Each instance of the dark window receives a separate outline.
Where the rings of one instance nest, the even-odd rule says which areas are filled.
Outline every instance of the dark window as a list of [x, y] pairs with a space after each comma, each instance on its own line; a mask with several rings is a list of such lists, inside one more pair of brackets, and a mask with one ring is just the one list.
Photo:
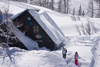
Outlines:
[[25, 31], [26, 33], [29, 29], [29, 26], [27, 25], [25, 25]]
[[39, 31], [39, 26], [35, 26], [37, 25], [33, 26], [33, 33], [38, 33]]

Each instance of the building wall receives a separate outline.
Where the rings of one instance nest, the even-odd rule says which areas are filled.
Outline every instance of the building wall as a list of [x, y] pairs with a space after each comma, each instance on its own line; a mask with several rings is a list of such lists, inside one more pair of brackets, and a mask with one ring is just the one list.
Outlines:
[[48, 35], [47, 33], [46, 35], [46, 33], [42, 28], [32, 16], [31, 16], [27, 11], [23, 13], [14, 20], [14, 21], [18, 20], [17, 21], [19, 20], [20, 22], [24, 22], [24, 25], [19, 28], [22, 32], [25, 32], [25, 36], [26, 35], [35, 41], [39, 44], [39, 47], [43, 47], [44, 46], [50, 49], [52, 49], [56, 46], [55, 45], [54, 43]]
[[2, 23], [3, 18], [1, 10], [0, 11], [0, 23]]

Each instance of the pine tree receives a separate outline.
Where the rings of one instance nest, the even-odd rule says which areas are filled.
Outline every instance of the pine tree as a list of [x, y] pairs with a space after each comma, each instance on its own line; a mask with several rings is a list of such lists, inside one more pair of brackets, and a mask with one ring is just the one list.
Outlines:
[[93, 0], [90, 0], [89, 5], [88, 3], [88, 8], [87, 12], [88, 16], [93, 17], [94, 17], [94, 5]]
[[100, 18], [100, 0], [97, 0], [98, 8], [97, 7], [98, 11], [97, 16], [96, 17]]
[[73, 10], [73, 15], [75, 15], [75, 7]]
[[66, 0], [64, 0], [64, 12], [66, 15], [66, 8], [67, 4], [66, 6]]
[[51, 9], [54, 10], [54, 0], [51, 0]]
[[82, 11], [81, 4], [79, 8], [78, 15], [81, 16], [82, 15]]
[[61, 12], [61, 10], [62, 4], [61, 6], [62, 0], [59, 0], [58, 5], [58, 12]]
[[83, 16], [85, 16], [84, 9], [82, 15]]
[[69, 7], [70, 3], [69, 5], [70, 0], [67, 0], [67, 7], [66, 5], [67, 9], [67, 15], [69, 12]]

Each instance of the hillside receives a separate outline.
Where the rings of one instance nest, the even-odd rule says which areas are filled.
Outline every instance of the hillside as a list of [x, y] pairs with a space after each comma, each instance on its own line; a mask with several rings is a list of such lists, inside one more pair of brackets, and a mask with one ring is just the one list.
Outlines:
[[[73, 15], [62, 14], [51, 10], [46, 8], [41, 7], [33, 5], [27, 4], [20, 2], [18, 2], [10, 1], [10, 5], [9, 3], [10, 6], [9, 7], [10, 11], [9, 9], [10, 13], [10, 14], [14, 15], [18, 13], [23, 11], [24, 10], [28, 8], [31, 9], [32, 8], [33, 9], [37, 9], [35, 10], [39, 9], [41, 11], [38, 12], [40, 15], [44, 12], [48, 13], [50, 16], [55, 22], [59, 27], [61, 29], [65, 36], [75, 36], [79, 35], [78, 31], [76, 29], [76, 25], [78, 25], [78, 27], [81, 27], [82, 23], [86, 23], [85, 24], [89, 21], [94, 22], [92, 23], [96, 22], [89, 19], [87, 18], [89, 17], [80, 17], [76, 16], [75, 19], [76, 17], [76, 21], [73, 20]], [[0, 2], [1, 6], [2, 5], [6, 4], [4, 2]], [[79, 2], [83, 3], [81, 1], [77, 1]], [[77, 18], [82, 18], [80, 20]], [[82, 4], [85, 4], [86, 0], [85, 2]], [[75, 3], [77, 3], [77, 2], [76, 0]], [[64, 20], [63, 22], [61, 21]]]

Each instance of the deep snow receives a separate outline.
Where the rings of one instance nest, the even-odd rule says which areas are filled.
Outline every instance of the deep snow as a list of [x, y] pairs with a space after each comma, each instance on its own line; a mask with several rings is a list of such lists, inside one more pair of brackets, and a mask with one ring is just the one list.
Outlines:
[[[59, 50], [52, 51], [48, 50], [44, 47], [37, 50], [34, 50], [28, 51], [17, 48], [9, 48], [9, 52], [8, 50], [6, 56], [5, 53], [3, 49], [1, 47], [0, 50], [0, 65], [4, 67], [24, 67], [22, 66], [27, 67], [34, 67], [32, 66], [36, 67], [78, 67], [76, 66], [75, 66], [74, 61], [74, 55], [75, 51], [77, 51], [79, 55], [79, 67], [89, 67], [91, 62], [92, 56], [91, 47], [92, 49], [92, 41], [90, 41], [94, 39], [92, 38], [91, 37], [89, 41], [87, 41], [89, 37], [85, 38], [87, 37], [84, 36], [80, 37], [76, 37], [75, 39], [75, 36], [73, 41], [69, 40], [72, 41], [68, 43], [71, 45], [68, 46], [70, 47], [66, 46], [64, 47], [67, 48], [68, 52], [67, 53], [67, 58], [65, 59], [62, 58], [62, 52], [61, 48], [62, 49], [61, 47]], [[72, 44], [73, 42], [74, 44], [74, 46], [70, 44]], [[71, 36], [70, 39], [72, 38]]]
[[[68, 52], [67, 53], [67, 58], [65, 59], [62, 58], [62, 48], [59, 49], [54, 51], [49, 51], [51, 50], [44, 48], [46, 47], [39, 48], [38, 50], [34, 50], [28, 51], [14, 47], [13, 48], [9, 48], [9, 49], [6, 53], [6, 49], [0, 47], [0, 67], [76, 67], [74, 63], [74, 55], [76, 51], [78, 52], [79, 56], [79, 67], [100, 67], [99, 60], [100, 56], [99, 51], [100, 47], [99, 44], [100, 44], [99, 40], [100, 40], [99, 36], [100, 32], [99, 34], [100, 29], [99, 20], [100, 22], [99, 18], [93, 18], [81, 17], [81, 18], [80, 22], [78, 19], [76, 22], [74, 21], [72, 20], [71, 15], [67, 15], [58, 13], [50, 10], [46, 10], [44, 7], [43, 9], [39, 7], [41, 9], [40, 14], [44, 12], [45, 10], [47, 14], [48, 12], [48, 14], [54, 21], [59, 27], [62, 31], [66, 37], [67, 42], [65, 46], [63, 47], [67, 48]], [[82, 22], [87, 23], [88, 21], [88, 20], [92, 22], [90, 23], [95, 25], [93, 28], [93, 30], [95, 26], [96, 30], [97, 28], [97, 34], [94, 34], [90, 36], [77, 36], [78, 34], [75, 28], [75, 23], [76, 23], [80, 26], [81, 24], [78, 23]], [[26, 8], [24, 8], [17, 6], [18, 2], [15, 2], [15, 4], [10, 4], [10, 10], [12, 10], [12, 14], [16, 14], [24, 10]], [[0, 2], [1, 5], [3, 3], [1, 2]], [[24, 3], [20, 3], [21, 5]], [[35, 7], [39, 8], [36, 6], [35, 6]], [[27, 6], [29, 5], [28, 3]], [[25, 7], [24, 5], [23, 7]], [[25, 6], [25, 3], [24, 4]]]

